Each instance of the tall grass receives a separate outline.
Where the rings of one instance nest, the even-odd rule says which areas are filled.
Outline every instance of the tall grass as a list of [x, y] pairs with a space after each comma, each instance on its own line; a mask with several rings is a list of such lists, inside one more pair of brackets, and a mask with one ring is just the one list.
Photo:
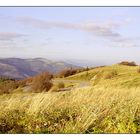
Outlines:
[[140, 105], [139, 107], [140, 99], [140, 88], [132, 88], [128, 90], [119, 88], [104, 88], [106, 87], [86, 88], [76, 89], [72, 91], [59, 93], [42, 93], [26, 95], [21, 94], [5, 95], [0, 95], [0, 132], [3, 133], [140, 133]]
[[[86, 78], [86, 72], [83, 72], [68, 78], [75, 79], [79, 79], [84, 80], [91, 79], [91, 86], [86, 87], [76, 88], [70, 91], [60, 92], [50, 92], [52, 91], [41, 93], [23, 93], [17, 92], [13, 94], [4, 95], [0, 95], [0, 133], [140, 133], [140, 81], [139, 74], [137, 71], [138, 67], [134, 67], [118, 65], [115, 65], [110, 67], [103, 67], [88, 71], [88, 75]], [[107, 73], [114, 75], [110, 78], [103, 78]], [[117, 73], [111, 73], [114, 68]]]

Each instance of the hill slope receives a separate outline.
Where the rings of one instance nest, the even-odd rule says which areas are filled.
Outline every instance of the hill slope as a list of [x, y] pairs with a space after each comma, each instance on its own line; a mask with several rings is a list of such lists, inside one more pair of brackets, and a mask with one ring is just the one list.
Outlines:
[[111, 66], [99, 67], [91, 70], [79, 73], [72, 76], [67, 77], [67, 79], [72, 80], [87, 80], [91, 82], [92, 83], [96, 83], [96, 86], [114, 86], [129, 87], [140, 87], [140, 72], [137, 71], [140, 69], [139, 66], [131, 66], [117, 65], [113, 65]]
[[[87, 86], [78, 86], [68, 91], [54, 92], [50, 91], [46, 93], [36, 93], [23, 94], [21, 90], [16, 94], [0, 95], [0, 133], [116, 133], [140, 133], [140, 74], [136, 65], [135, 67], [129, 66], [115, 65], [111, 66], [96, 68], [87, 72], [83, 72], [64, 79], [71, 83], [78, 82], [86, 80], [91, 82], [91, 84]], [[63, 82], [66, 84], [66, 81]], [[76, 80], [69, 80], [74, 79]]]

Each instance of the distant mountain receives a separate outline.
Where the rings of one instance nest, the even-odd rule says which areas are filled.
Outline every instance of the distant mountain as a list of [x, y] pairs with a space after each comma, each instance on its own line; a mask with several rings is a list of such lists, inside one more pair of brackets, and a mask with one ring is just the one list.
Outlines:
[[65, 62], [59, 61], [57, 62], [53, 61], [43, 58], [24, 59], [16, 58], [2, 58], [4, 59], [0, 59], [0, 75], [5, 76], [7, 76], [11, 78], [15, 78], [19, 79], [26, 78], [26, 77], [35, 75], [41, 72], [50, 71], [48, 72], [56, 73], [62, 70], [62, 69], [69, 68], [80, 68], [79, 66], [73, 65]]

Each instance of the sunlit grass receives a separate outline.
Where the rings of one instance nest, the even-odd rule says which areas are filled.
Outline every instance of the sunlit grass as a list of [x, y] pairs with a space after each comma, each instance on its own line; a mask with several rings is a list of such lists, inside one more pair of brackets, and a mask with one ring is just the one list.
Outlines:
[[[81, 88], [76, 88], [70, 91], [60, 92], [51, 92], [51, 91], [44, 93], [20, 93], [20, 90], [15, 93], [6, 95], [0, 95], [0, 132], [3, 133], [140, 133], [140, 88], [139, 79], [140, 75], [137, 71], [137, 67], [120, 66], [114, 65], [116, 66], [100, 68], [93, 70], [89, 71], [91, 78], [93, 78], [97, 72], [101, 71], [101, 76], [97, 76], [98, 82], [90, 86], [85, 87]], [[118, 75], [115, 75], [109, 79], [103, 77], [110, 71], [111, 73], [114, 68]], [[75, 79], [79, 79], [79, 75], [84, 75], [84, 71], [83, 73], [75, 75]]]

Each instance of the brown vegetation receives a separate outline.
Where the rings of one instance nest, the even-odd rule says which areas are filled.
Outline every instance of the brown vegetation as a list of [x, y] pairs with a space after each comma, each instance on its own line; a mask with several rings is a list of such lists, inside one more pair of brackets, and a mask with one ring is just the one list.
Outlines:
[[45, 73], [42, 73], [34, 77], [32, 83], [32, 88], [33, 92], [40, 92], [47, 91], [51, 88], [53, 84], [52, 84], [51, 80], [53, 77], [53, 75], [47, 72], [43, 72]]
[[76, 74], [78, 70], [74, 69], [66, 69], [62, 70], [59, 74], [58, 72], [58, 77], [62, 77], [60, 78], [65, 77], [66, 77]]
[[62, 82], [59, 82], [54, 85], [53, 86], [50, 91], [53, 92], [57, 92], [61, 90], [59, 89], [63, 89], [65, 86], [66, 85]]
[[140, 66], [137, 70], [138, 73], [140, 73]]
[[57, 85], [58, 88], [61, 89], [59, 88], [64, 88], [65, 86], [63, 82], [59, 82]]
[[112, 71], [107, 73], [104, 78], [106, 79], [110, 79], [118, 75], [118, 72], [116, 70], [112, 70]]
[[23, 87], [27, 87], [25, 86], [31, 85], [32, 90], [33, 92], [37, 92], [48, 91], [52, 86], [52, 84], [50, 80], [53, 78], [53, 75], [47, 72], [43, 72], [45, 73], [42, 73], [36, 76], [27, 78], [28, 79], [18, 80], [11, 79], [7, 77], [2, 77], [1, 75], [0, 80], [0, 94], [6, 94], [11, 93], [15, 90], [20, 87], [22, 88]]
[[134, 61], [130, 62], [127, 61], [123, 61], [118, 64], [122, 65], [133, 66], [137, 66], [137, 65]]
[[19, 87], [19, 85], [17, 81], [7, 81], [9, 82], [4, 82], [0, 84], [0, 94], [6, 94], [11, 93], [11, 92]]
[[0, 79], [0, 94], [6, 94], [11, 93], [16, 89], [20, 87], [22, 87], [26, 86], [26, 80], [19, 80], [11, 79], [7, 77], [1, 76]]

